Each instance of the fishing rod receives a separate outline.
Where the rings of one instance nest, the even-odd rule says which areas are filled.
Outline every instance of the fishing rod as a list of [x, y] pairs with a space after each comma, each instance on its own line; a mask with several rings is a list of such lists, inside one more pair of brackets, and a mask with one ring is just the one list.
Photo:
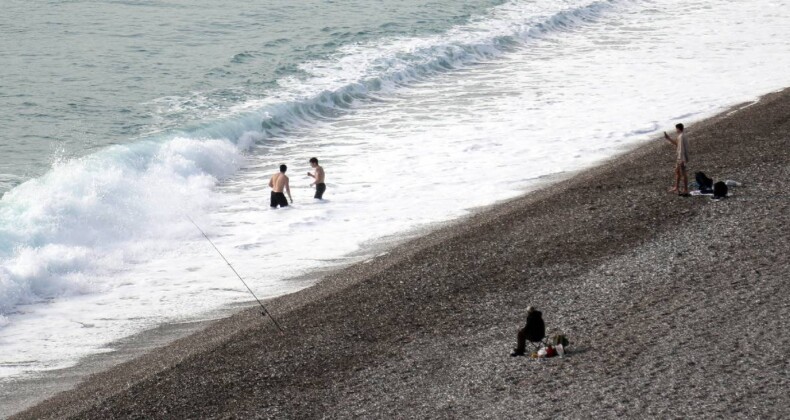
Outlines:
[[243, 279], [235, 269], [206, 234], [187, 214], [186, 217], [200, 232], [209, 242], [231, 269], [237, 276], [256, 300], [264, 311], [260, 314], [265, 317], [268, 316], [270, 318], [281, 333], [284, 333], [284, 331], [277, 322], [268, 311], [262, 303]]

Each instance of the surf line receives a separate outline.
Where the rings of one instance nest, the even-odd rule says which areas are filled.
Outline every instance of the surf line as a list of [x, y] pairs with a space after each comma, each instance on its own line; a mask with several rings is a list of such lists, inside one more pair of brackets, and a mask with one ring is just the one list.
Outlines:
[[188, 215], [184, 215], [200, 232], [208, 241], [217, 252], [245, 286], [259, 304], [263, 310], [260, 314], [265, 318], [267, 315], [270, 318], [281, 333], [285, 332], [268, 311], [262, 303], [257, 297], [248, 285], [239, 274], [235, 269], [206, 234]]

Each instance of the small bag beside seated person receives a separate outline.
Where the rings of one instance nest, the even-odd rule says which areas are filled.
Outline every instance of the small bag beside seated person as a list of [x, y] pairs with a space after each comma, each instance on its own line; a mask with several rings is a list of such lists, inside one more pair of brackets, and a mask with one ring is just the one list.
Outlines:
[[545, 337], [545, 326], [541, 312], [536, 310], [531, 305], [527, 309], [527, 318], [525, 327], [518, 332], [517, 341], [517, 346], [510, 355], [513, 356], [523, 356], [525, 353], [526, 342], [528, 341], [539, 346], [542, 341]]

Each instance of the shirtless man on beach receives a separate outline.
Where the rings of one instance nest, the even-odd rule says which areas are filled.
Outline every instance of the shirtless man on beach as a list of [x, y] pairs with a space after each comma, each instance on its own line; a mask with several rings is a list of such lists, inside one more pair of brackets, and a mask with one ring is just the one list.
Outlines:
[[318, 199], [322, 199], [323, 194], [326, 189], [326, 185], [324, 181], [325, 177], [324, 169], [318, 164], [318, 159], [314, 157], [309, 160], [311, 167], [315, 169], [315, 174], [309, 172], [306, 174], [316, 180], [310, 186], [315, 185], [316, 190], [314, 198]]
[[[675, 170], [675, 182], [674, 187], [669, 189], [669, 192], [674, 192], [680, 195], [685, 195], [689, 193], [688, 187], [687, 168], [687, 163], [689, 159], [688, 154], [688, 141], [684, 133], [684, 127], [682, 123], [678, 123], [676, 126], [676, 130], [678, 135], [676, 140], [674, 140], [664, 131], [664, 136], [666, 140], [676, 147], [677, 155]], [[680, 191], [679, 186], [681, 178], [682, 178], [684, 188]]]
[[288, 201], [283, 193], [283, 189], [286, 191], [291, 204], [293, 203], [290, 192], [289, 179], [285, 174], [288, 166], [284, 165], [280, 165], [280, 171], [272, 176], [269, 182], [269, 187], [272, 187], [271, 196], [271, 202], [270, 204], [272, 208], [277, 208], [278, 204], [281, 207], [286, 207], [289, 205]]

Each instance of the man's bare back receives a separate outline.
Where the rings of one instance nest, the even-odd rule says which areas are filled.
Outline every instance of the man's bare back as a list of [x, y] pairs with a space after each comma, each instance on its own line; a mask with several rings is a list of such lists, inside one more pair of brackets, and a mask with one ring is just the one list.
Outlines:
[[[285, 174], [287, 167], [286, 165], [280, 165], [280, 172], [275, 174], [270, 178], [269, 185], [272, 189], [271, 194], [271, 207], [276, 208], [277, 206], [284, 207], [288, 206], [288, 200], [293, 203], [290, 191], [289, 179]], [[287, 193], [288, 197], [287, 201], [283, 192], [284, 191]]]
[[272, 176], [269, 185], [273, 190], [273, 191], [278, 193], [282, 193], [286, 186], [289, 185], [289, 178], [284, 174], [278, 172]]

